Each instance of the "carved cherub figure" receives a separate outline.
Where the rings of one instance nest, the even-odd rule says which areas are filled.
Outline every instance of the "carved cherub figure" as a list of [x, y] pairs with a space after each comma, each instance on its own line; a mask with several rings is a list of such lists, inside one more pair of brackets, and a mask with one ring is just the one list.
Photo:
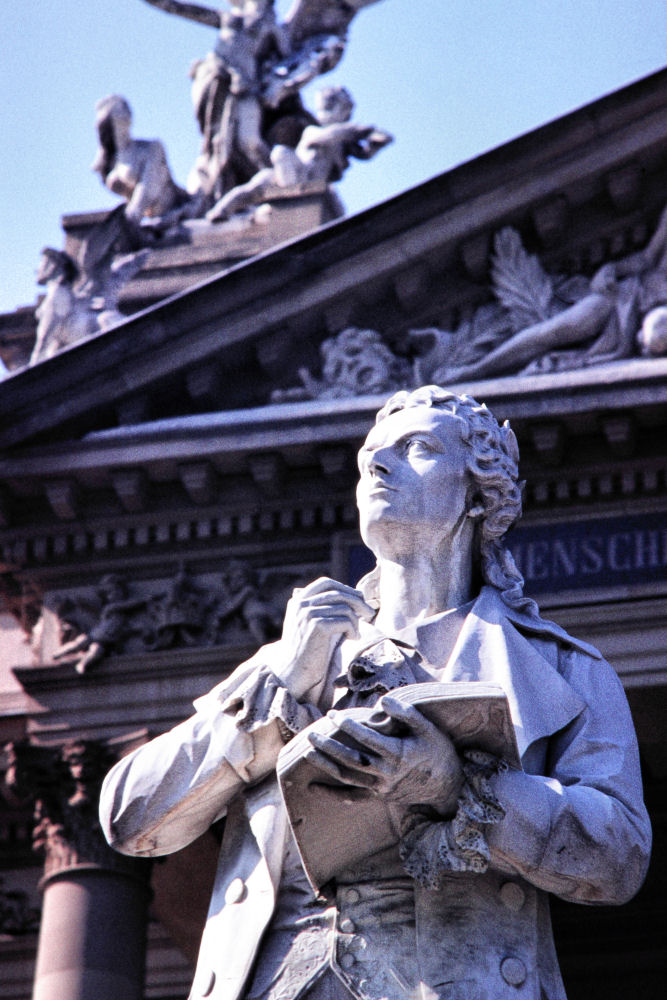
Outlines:
[[[103, 577], [97, 589], [99, 601], [94, 622], [74, 638], [62, 644], [53, 655], [53, 659], [61, 659], [77, 653], [81, 654], [74, 665], [77, 673], [83, 674], [93, 665], [114, 650], [118, 651], [123, 641], [135, 631], [130, 625], [129, 621], [131, 614], [146, 605], [145, 598], [130, 597], [126, 580], [120, 575], [112, 573]], [[81, 616], [86, 617], [86, 609], [81, 602], [75, 602], [71, 607], [63, 606], [60, 611], [67, 623], [81, 622]], [[91, 611], [89, 606], [87, 613]]]
[[217, 606], [213, 614], [212, 623], [212, 632], [216, 638], [227, 623], [236, 616], [260, 645], [277, 634], [282, 621], [283, 611], [263, 597], [260, 593], [254, 571], [248, 563], [232, 559], [225, 563], [221, 576], [224, 593], [224, 598]]
[[165, 592], [151, 598], [149, 604], [149, 613], [153, 623], [144, 633], [144, 642], [148, 649], [164, 649], [179, 645], [193, 645], [197, 643], [204, 629], [206, 614], [210, 601], [209, 593], [193, 581], [184, 565], [179, 565], [178, 569]]
[[246, 184], [240, 185], [227, 192], [206, 215], [210, 221], [219, 221], [262, 202], [274, 187], [285, 188], [311, 183], [330, 183], [340, 180], [348, 166], [350, 157], [366, 160], [371, 158], [381, 149], [394, 140], [390, 134], [371, 125], [367, 126], [349, 122], [355, 104], [346, 88], [336, 86], [321, 89], [316, 96], [316, 109], [318, 124], [306, 125], [295, 150], [283, 145], [275, 145], [271, 152], [272, 167], [258, 171]]

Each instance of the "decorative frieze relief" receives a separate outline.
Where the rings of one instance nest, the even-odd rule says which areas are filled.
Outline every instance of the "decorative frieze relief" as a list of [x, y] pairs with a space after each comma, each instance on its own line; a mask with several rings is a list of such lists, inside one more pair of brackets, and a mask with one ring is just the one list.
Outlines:
[[[109, 655], [216, 645], [238, 642], [262, 644], [279, 635], [286, 603], [295, 585], [303, 581], [299, 571], [268, 570], [261, 575], [246, 561], [230, 559], [223, 563], [220, 572], [203, 580], [195, 579], [182, 564], [166, 585], [154, 584], [133, 585], [120, 574], [106, 574], [100, 581], [95, 591], [86, 590], [67, 594], [49, 594], [42, 629], [36, 630], [36, 645], [42, 645], [41, 656], [54, 661], [71, 661], [76, 671], [83, 674]], [[50, 637], [55, 630], [58, 634], [55, 644]], [[50, 615], [54, 619], [51, 626], [45, 624]]]
[[127, 581], [117, 574], [108, 574], [102, 578], [92, 600], [80, 598], [56, 600], [56, 608], [61, 624], [61, 637], [64, 641], [54, 653], [54, 659], [75, 657], [75, 669], [81, 674], [110, 652], [119, 648], [137, 627], [132, 622], [134, 614], [145, 608], [147, 602], [143, 599], [130, 596]]
[[[478, 306], [452, 330], [433, 328], [407, 330], [401, 343], [387, 343], [378, 331], [351, 327], [321, 343], [321, 376], [304, 367], [298, 371], [302, 386], [272, 392], [272, 401], [341, 398], [380, 393], [427, 383], [450, 384], [472, 379], [523, 373], [530, 375], [578, 369], [624, 359], [636, 354], [652, 357], [667, 355], [667, 207], [645, 249], [611, 261], [601, 257], [592, 276], [554, 274], [545, 270], [538, 256], [527, 251], [517, 230], [508, 226], [495, 234], [491, 259], [491, 289], [493, 300]], [[564, 205], [558, 201], [540, 206], [533, 222], [545, 245], [565, 226]], [[484, 240], [465, 244], [461, 250], [467, 270], [481, 275], [480, 254], [489, 262]], [[623, 246], [610, 247], [608, 252], [622, 253]]]
[[410, 367], [407, 361], [395, 355], [383, 341], [379, 333], [373, 330], [350, 327], [333, 337], [326, 339], [320, 347], [322, 378], [317, 378], [306, 366], [299, 370], [302, 386], [284, 390], [277, 390], [272, 393], [272, 402], [283, 402], [304, 399], [332, 399], [394, 391], [405, 386], [411, 379]]

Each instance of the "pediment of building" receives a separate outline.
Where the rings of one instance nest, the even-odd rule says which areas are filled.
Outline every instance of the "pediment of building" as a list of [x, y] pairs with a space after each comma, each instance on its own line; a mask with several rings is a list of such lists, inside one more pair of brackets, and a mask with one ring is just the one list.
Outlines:
[[[121, 324], [6, 379], [0, 394], [0, 445], [6, 447], [82, 439], [88, 433], [160, 420], [266, 407], [273, 402], [386, 394], [392, 383], [443, 381], [443, 368], [432, 355], [476, 338], [478, 357], [489, 328], [499, 327], [493, 309], [516, 307], [517, 284], [527, 284], [526, 297], [542, 298], [546, 316], [579, 300], [604, 263], [625, 260], [645, 248], [655, 233], [665, 206], [664, 179], [667, 163], [667, 72], [663, 71], [579, 110], [358, 215], [335, 221], [236, 265], [134, 315]], [[652, 379], [652, 366], [637, 359], [633, 345], [597, 359], [632, 368], [631, 376]], [[516, 372], [506, 365], [481, 375], [516, 388]], [[498, 260], [505, 263], [505, 292], [498, 290]], [[370, 375], [359, 359], [361, 355], [381, 370]], [[474, 376], [446, 380], [460, 384], [480, 381]], [[596, 359], [579, 366], [594, 372]], [[340, 378], [340, 365], [354, 369]], [[562, 296], [557, 307], [548, 296]]]

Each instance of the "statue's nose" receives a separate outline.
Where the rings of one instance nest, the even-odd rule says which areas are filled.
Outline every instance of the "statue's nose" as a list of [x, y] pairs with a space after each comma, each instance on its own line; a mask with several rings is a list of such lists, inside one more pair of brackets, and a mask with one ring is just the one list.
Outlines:
[[390, 474], [391, 468], [390, 459], [386, 449], [379, 449], [373, 453], [369, 463], [369, 467], [372, 472], [377, 472], [383, 474]]

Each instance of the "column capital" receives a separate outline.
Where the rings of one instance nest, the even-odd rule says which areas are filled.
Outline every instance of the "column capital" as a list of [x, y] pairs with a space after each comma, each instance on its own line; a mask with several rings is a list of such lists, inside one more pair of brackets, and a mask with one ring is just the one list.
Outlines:
[[105, 841], [98, 819], [98, 801], [103, 778], [116, 759], [116, 754], [104, 743], [93, 740], [71, 740], [59, 746], [41, 746], [22, 741], [12, 743], [7, 747], [9, 762], [6, 783], [19, 798], [34, 802], [33, 847], [45, 855], [44, 881], [74, 870], [92, 869], [120, 873], [146, 881], [150, 866], [141, 860], [126, 857], [111, 849]]

